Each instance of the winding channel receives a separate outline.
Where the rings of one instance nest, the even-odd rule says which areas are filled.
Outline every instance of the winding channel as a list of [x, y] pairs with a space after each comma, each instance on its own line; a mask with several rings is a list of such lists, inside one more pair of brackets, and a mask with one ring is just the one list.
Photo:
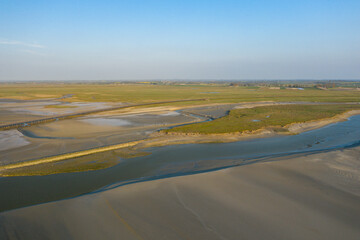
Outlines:
[[310, 154], [337, 149], [342, 149], [354, 147], [360, 145], [360, 115], [351, 117], [348, 121], [332, 124], [325, 127], [296, 135], [257, 139], [229, 143], [173, 145], [146, 149], [151, 155], [128, 159], [124, 159], [117, 165], [111, 168], [94, 171], [74, 173], [57, 174], [45, 176], [11, 177], [0, 177], [0, 212], [21, 207], [74, 197], [84, 194], [90, 194], [96, 191], [102, 191], [137, 182], [210, 171], [262, 161], [270, 161], [280, 157], [301, 154]]

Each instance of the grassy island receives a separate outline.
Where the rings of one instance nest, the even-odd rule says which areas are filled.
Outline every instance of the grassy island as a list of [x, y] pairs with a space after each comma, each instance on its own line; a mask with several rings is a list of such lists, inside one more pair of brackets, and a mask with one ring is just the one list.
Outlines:
[[186, 133], [209, 134], [213, 134], [230, 133], [252, 131], [271, 127], [281, 131], [284, 126], [293, 123], [300, 123], [314, 120], [318, 120], [332, 117], [350, 110], [360, 109], [360, 105], [340, 104], [331, 104], [327, 105], [280, 105], [259, 107], [243, 109], [235, 109], [230, 111], [228, 115], [209, 122], [205, 122], [181, 126], [166, 130], [163, 132], [174, 133]]

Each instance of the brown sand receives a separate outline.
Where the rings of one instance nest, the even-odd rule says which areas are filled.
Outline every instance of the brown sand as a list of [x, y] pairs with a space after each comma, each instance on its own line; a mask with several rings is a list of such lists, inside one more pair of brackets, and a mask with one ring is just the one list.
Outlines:
[[249, 165], [213, 172], [132, 184], [99, 193], [11, 211], [0, 214], [0, 239], [157, 239], [299, 239], [360, 239], [360, 148], [318, 154]]

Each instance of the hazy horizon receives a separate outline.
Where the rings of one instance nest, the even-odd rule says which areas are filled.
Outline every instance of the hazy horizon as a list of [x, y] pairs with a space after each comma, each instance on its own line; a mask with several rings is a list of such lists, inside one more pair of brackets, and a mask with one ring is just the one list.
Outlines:
[[119, 82], [128, 83], [135, 82], [133, 83], [146, 82], [175, 82], [173, 83], [180, 82], [195, 82], [193, 83], [200, 82], [267, 82], [265, 81], [274, 82], [319, 82], [359, 82], [360, 79], [92, 79], [94, 80], [83, 79], [73, 80], [75, 79], [59, 80], [61, 79], [55, 80], [44, 79], [42, 80], [31, 79], [25, 80], [14, 79], [12, 80], [0, 80], [1, 83], [10, 83], [33, 82], [111, 82]]
[[360, 21], [360, 2], [353, 0], [337, 1], [333, 0], [305, 1], [298, 2], [281, 0], [265, 1], [237, 1], [233, 0], [215, 1], [163, 1], [157, 0], [141, 1], [137, 0], [111, 1], [69, 1], [53, 2], [40, 0], [30, 1], [13, 0], [0, 2], [0, 50], [0, 81], [37, 81], [41, 80], [76, 81], [87, 81], [192, 80], [340, 80], [360, 80], [360, 31], [358, 25]]

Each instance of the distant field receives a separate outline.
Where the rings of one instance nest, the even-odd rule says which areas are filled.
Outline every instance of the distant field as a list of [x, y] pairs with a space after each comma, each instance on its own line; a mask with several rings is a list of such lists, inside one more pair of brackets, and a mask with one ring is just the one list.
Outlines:
[[78, 106], [73, 106], [69, 105], [71, 106], [67, 105], [46, 105], [45, 108], [75, 108]]
[[[243, 102], [266, 101], [307, 101], [330, 102], [360, 102], [360, 92], [356, 90], [348, 90], [344, 91], [334, 90], [320, 90], [316, 88], [305, 88], [305, 90], [283, 89], [273, 89], [257, 87], [229, 86], [225, 84], [203, 84], [195, 85], [191, 84], [183, 85], [162, 85], [140, 84], [47, 84], [0, 84], [0, 98], [34, 99], [49, 98], [49, 96], [56, 98], [69, 94], [73, 94], [72, 98], [66, 98], [66, 101], [75, 102], [75, 101], [96, 102], [124, 102], [133, 103], [171, 100], [204, 98], [208, 99], [208, 103], [226, 103]], [[195, 103], [178, 103], [175, 105], [192, 105]]]
[[237, 132], [252, 131], [264, 128], [272, 127], [279, 130], [286, 125], [293, 123], [305, 122], [313, 120], [317, 120], [331, 117], [349, 110], [360, 109], [360, 105], [351, 105], [337, 104], [335, 105], [287, 105], [269, 106], [246, 109], [236, 109], [230, 111], [229, 115], [210, 122], [206, 122], [176, 127], [168, 130], [164, 130], [164, 132], [197, 133], [202, 134], [230, 133]]

